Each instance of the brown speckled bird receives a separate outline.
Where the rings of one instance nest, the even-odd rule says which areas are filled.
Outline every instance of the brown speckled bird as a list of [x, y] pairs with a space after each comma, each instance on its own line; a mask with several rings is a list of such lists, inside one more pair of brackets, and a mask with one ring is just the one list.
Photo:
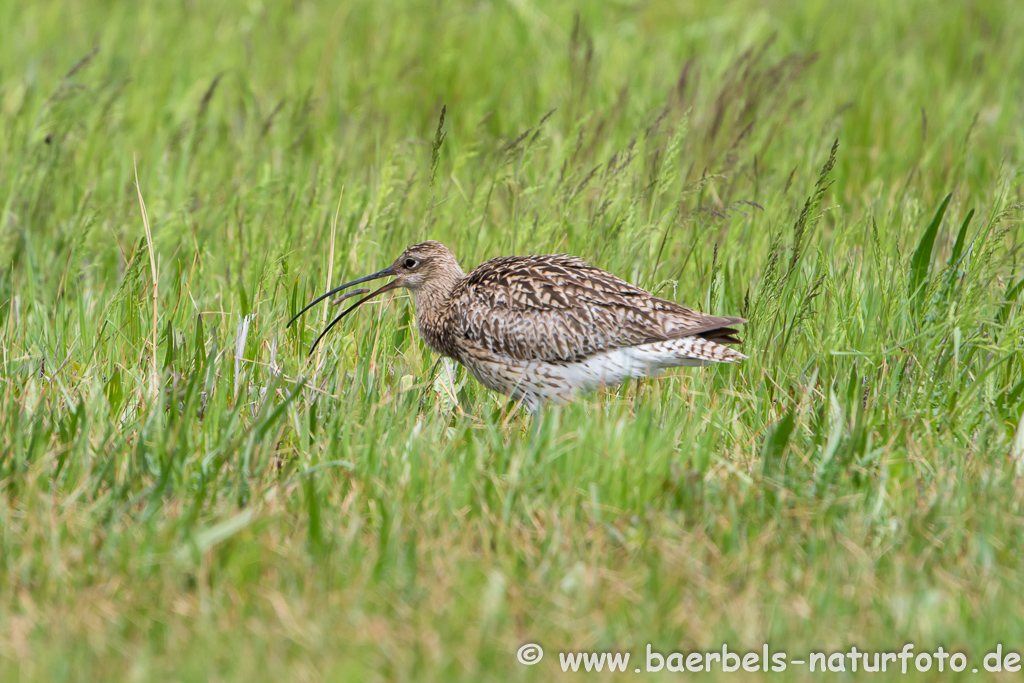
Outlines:
[[651, 376], [673, 367], [740, 361], [747, 357], [726, 345], [740, 343], [732, 326], [746, 322], [743, 318], [706, 315], [655, 296], [571, 255], [537, 255], [494, 258], [465, 275], [451, 251], [438, 241], [429, 241], [409, 247], [390, 267], [333, 289], [304, 307], [288, 324], [314, 305], [344, 289], [378, 278], [395, 277], [391, 282], [353, 304], [336, 317], [312, 344], [310, 354], [330, 329], [361, 304], [379, 294], [402, 287], [411, 290], [415, 305], [418, 329], [426, 344], [434, 351], [464, 365], [475, 378], [490, 389], [518, 400], [535, 412], [543, 401], [567, 402], [578, 393], [620, 383], [626, 379]]

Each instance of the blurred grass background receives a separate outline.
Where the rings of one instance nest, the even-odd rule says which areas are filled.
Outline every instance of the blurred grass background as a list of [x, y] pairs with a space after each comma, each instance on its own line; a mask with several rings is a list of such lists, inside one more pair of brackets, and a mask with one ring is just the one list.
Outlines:
[[[558, 650], [710, 649], [822, 651], [865, 649], [963, 650], [975, 665], [995, 644], [1024, 649], [1021, 590], [1024, 338], [1020, 160], [1024, 130], [1024, 17], [1014, 1], [534, 3], [530, 2], [0, 2], [0, 674], [4, 680], [546, 680], [559, 675]], [[307, 363], [323, 312], [286, 331], [284, 321], [329, 285], [376, 271], [421, 238], [444, 240], [469, 269], [487, 257], [568, 251], [674, 300], [714, 313], [748, 316], [743, 366], [675, 372], [545, 411], [542, 427], [424, 349], [407, 297], [363, 308]], [[542, 643], [549, 657], [530, 669], [514, 661], [521, 643]]]

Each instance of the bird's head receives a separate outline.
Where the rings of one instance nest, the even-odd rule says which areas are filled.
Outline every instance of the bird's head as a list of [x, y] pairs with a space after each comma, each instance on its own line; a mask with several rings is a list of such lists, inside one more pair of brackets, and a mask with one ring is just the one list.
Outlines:
[[390, 270], [396, 277], [392, 283], [397, 287], [404, 287], [415, 290], [428, 285], [433, 281], [449, 279], [451, 275], [461, 276], [462, 272], [455, 257], [447, 247], [436, 241], [428, 241], [407, 248], [386, 271]]
[[[400, 288], [408, 288], [415, 293], [436, 284], [453, 283], [463, 274], [454, 256], [448, 248], [436, 241], [427, 241], [408, 248], [388, 267], [375, 273], [341, 285], [312, 301], [288, 322], [288, 327], [300, 316], [316, 304], [347, 288], [366, 282], [387, 277], [395, 277], [392, 281], [366, 296], [347, 308], [332, 321], [311, 346], [310, 355], [326, 334], [349, 313], [362, 304], [380, 294]], [[367, 289], [360, 289], [343, 296], [339, 301], [352, 295], [365, 293]]]

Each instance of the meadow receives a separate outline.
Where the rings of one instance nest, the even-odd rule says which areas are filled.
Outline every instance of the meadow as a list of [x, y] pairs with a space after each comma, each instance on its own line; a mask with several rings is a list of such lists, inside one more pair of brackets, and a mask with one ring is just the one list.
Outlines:
[[[1024, 653], [1024, 310], [1024, 183], [1024, 17], [1017, 0], [688, 2], [375, 1], [0, 2], [0, 681], [464, 681], [682, 679], [686, 673], [636, 673], [649, 643], [658, 652], [720, 650], [791, 653], [901, 650], [964, 652], [967, 678], [994, 647]], [[307, 359], [307, 348], [336, 308], [318, 307], [289, 329], [284, 322], [327, 287], [384, 268], [408, 245], [429, 238], [446, 242], [467, 269], [495, 255], [570, 252], [667, 298], [710, 313], [746, 316], [742, 365], [678, 370], [530, 415], [430, 352], [418, 337], [410, 298], [391, 295], [351, 316]], [[630, 672], [561, 674], [559, 651], [631, 652]], [[785, 673], [704, 673], [706, 680], [820, 680], [840, 677], [791, 666]], [[530, 667], [516, 660], [522, 644], [542, 644], [546, 657]], [[936, 670], [900, 678], [933, 681]]]

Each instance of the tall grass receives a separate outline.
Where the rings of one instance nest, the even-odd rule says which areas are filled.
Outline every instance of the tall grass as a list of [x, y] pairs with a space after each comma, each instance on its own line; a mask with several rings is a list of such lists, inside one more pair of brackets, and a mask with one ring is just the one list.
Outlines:
[[[997, 643], [1020, 652], [1024, 629], [1019, 608], [1024, 414], [1024, 337], [1020, 159], [1024, 16], [1010, 0], [969, 3], [771, 3], [595, 5], [513, 3], [300, 3], [68, 4], [0, 2], [0, 675], [5, 680], [547, 680], [559, 675], [558, 650], [717, 649], [825, 650], [962, 649], [975, 665]], [[720, 314], [747, 316], [743, 365], [681, 372], [599, 393], [531, 419], [422, 346], [406, 296], [363, 307], [308, 360], [321, 314], [286, 329], [284, 322], [331, 283], [377, 270], [422, 237], [444, 240], [467, 268], [498, 254], [568, 251], [674, 300]], [[549, 656], [532, 668], [514, 658], [523, 642], [542, 643]]]

